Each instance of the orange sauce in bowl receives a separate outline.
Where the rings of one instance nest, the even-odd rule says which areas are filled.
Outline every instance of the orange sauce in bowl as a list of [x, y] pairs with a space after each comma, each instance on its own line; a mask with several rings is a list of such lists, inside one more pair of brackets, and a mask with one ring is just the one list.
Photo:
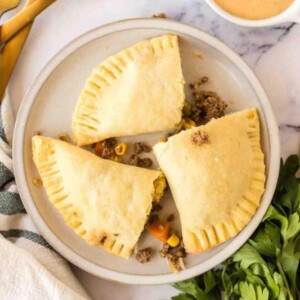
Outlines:
[[229, 13], [238, 17], [251, 20], [257, 20], [266, 19], [275, 16], [279, 14], [288, 8], [295, 0], [215, 0], [216, 4], [224, 10]]

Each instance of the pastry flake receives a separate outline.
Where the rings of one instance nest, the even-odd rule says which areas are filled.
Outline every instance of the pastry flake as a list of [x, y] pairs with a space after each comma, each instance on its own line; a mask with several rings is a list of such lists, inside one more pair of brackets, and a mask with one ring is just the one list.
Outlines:
[[140, 42], [131, 47], [112, 56], [96, 67], [87, 81], [77, 103], [73, 116], [72, 125], [73, 139], [79, 145], [88, 145], [112, 137], [125, 136], [174, 129], [181, 119], [181, 113], [184, 103], [184, 79], [182, 73], [180, 56], [177, 35], [164, 35]]
[[43, 182], [44, 187], [50, 201], [60, 213], [68, 225], [89, 244], [101, 247], [117, 256], [129, 257], [143, 230], [154, 201], [159, 201], [166, 186], [164, 176], [160, 171], [143, 169], [118, 163], [108, 160], [104, 160], [89, 152], [71, 145], [65, 142], [42, 136], [36, 136], [32, 138], [33, 158]]
[[[260, 144], [260, 127], [258, 115], [256, 109], [249, 109], [239, 112], [230, 114], [218, 119], [214, 119], [206, 125], [187, 130], [169, 138], [167, 142], [159, 143], [154, 146], [154, 152], [159, 164], [167, 179], [180, 215], [184, 245], [188, 252], [195, 253], [207, 250], [233, 237], [245, 227], [255, 213], [260, 203], [265, 184], [265, 170], [264, 157]], [[204, 136], [204, 142], [200, 141]]]

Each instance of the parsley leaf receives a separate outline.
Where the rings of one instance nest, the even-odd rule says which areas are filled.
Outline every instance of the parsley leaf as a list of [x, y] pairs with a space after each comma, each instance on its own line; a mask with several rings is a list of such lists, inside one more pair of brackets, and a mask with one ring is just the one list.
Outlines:
[[177, 283], [173, 284], [174, 287], [181, 291], [185, 292], [190, 295], [195, 297], [197, 300], [197, 297], [204, 294], [204, 293], [198, 286], [197, 282], [195, 278], [187, 280]]
[[280, 231], [279, 227], [269, 222], [266, 222], [262, 228], [254, 234], [253, 238], [249, 240], [249, 244], [253, 246], [257, 251], [263, 255], [272, 257], [276, 257], [280, 251], [281, 247], [281, 242]]
[[265, 287], [264, 289], [260, 286], [255, 286], [250, 283], [244, 282], [240, 282], [239, 286], [240, 292], [240, 300], [268, 300], [269, 298], [269, 293], [267, 289]]
[[263, 259], [257, 250], [249, 244], [245, 244], [239, 251], [234, 254], [233, 259], [234, 262], [240, 262], [240, 264], [241, 268], [246, 269], [250, 267], [251, 265], [255, 263], [267, 266], [266, 262]]
[[205, 288], [204, 292], [207, 294], [211, 292], [216, 286], [216, 281], [214, 275], [212, 271], [209, 271], [203, 275], [203, 277]]
[[174, 296], [173, 295], [172, 300], [194, 300], [196, 299], [192, 296], [188, 294], [183, 294], [183, 293], [176, 296]]
[[275, 207], [271, 206], [270, 206], [267, 211], [264, 217], [263, 221], [269, 220], [272, 221], [277, 221], [280, 223], [280, 227], [281, 235], [284, 241], [286, 240], [286, 235], [288, 227], [288, 219], [278, 211]]
[[284, 167], [286, 176], [290, 176], [295, 174], [299, 168], [299, 159], [298, 155], [292, 155], [288, 157], [285, 163], [285, 165]]
[[290, 177], [288, 178], [287, 178], [284, 184], [286, 192], [285, 193], [282, 197], [281, 202], [282, 206], [286, 207], [289, 211], [289, 213], [293, 212], [296, 208], [298, 203], [297, 195], [298, 197], [298, 183], [296, 178], [294, 177]]
[[[187, 280], [177, 283], [173, 284], [174, 287], [184, 292], [190, 296], [195, 297], [191, 299], [202, 300], [214, 300], [221, 299], [219, 288], [217, 286], [217, 281], [220, 276], [218, 272], [209, 271], [202, 276]], [[180, 295], [185, 295], [184, 293]], [[174, 296], [172, 299], [174, 300]]]

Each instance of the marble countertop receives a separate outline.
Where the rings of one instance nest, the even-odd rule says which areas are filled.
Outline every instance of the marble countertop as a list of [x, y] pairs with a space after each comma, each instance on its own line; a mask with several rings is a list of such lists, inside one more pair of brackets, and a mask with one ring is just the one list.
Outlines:
[[[148, 17], [163, 11], [168, 17], [194, 26], [219, 38], [241, 55], [244, 59], [256, 73], [265, 88], [274, 109], [280, 131], [282, 157], [286, 157], [289, 153], [296, 153], [300, 148], [300, 83], [299, 79], [300, 63], [300, 26], [293, 23], [283, 24], [275, 27], [259, 29], [250, 29], [231, 24], [217, 16], [206, 4], [204, 0], [138, 0], [88, 0], [56, 0], [58, 1], [37, 19], [12, 78], [9, 88], [15, 113], [16, 113], [24, 95], [41, 69], [54, 54], [76, 37], [89, 30], [99, 25], [122, 19], [140, 17]], [[77, 276], [93, 299], [110, 300], [115, 299], [130, 300], [158, 300], [169, 299], [178, 292], [168, 285], [156, 286], [129, 286], [99, 279], [74, 267], [73, 268]]]

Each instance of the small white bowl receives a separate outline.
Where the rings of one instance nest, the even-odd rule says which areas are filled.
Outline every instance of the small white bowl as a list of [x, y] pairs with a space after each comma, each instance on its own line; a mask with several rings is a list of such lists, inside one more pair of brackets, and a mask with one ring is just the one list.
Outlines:
[[289, 22], [293, 22], [300, 23], [300, 0], [296, 0], [285, 10], [281, 13], [273, 17], [265, 19], [259, 20], [250, 20], [238, 17], [231, 14], [222, 9], [214, 0], [206, 0], [209, 6], [218, 14], [222, 17], [231, 22], [242, 26], [249, 27], [260, 27], [271, 26], [283, 23]]

